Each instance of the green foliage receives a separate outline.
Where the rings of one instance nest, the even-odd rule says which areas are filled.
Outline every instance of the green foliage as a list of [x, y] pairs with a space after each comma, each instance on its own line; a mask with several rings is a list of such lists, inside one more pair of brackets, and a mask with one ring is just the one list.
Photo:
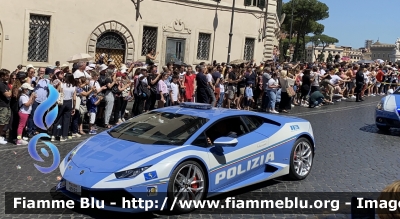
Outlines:
[[[318, 35], [322, 34], [324, 30], [324, 26], [316, 21], [325, 19], [329, 17], [329, 9], [327, 5], [317, 0], [291, 0], [283, 5], [283, 11], [287, 16], [282, 26], [283, 30], [290, 34], [290, 30], [292, 18], [291, 15], [293, 6], [293, 26], [292, 33], [297, 33], [295, 52], [294, 59], [298, 61], [299, 55], [299, 50], [305, 51], [305, 46], [307, 41], [306, 36], [311, 33]], [[302, 43], [299, 42], [302, 38]], [[300, 49], [300, 44], [303, 47]]]
[[[339, 42], [339, 40], [333, 37], [332, 37], [322, 34], [318, 35], [315, 35], [311, 37], [311, 42], [315, 42], [315, 45], [321, 45], [321, 46], [325, 47], [329, 45], [334, 44]], [[318, 44], [317, 43], [318, 41]]]

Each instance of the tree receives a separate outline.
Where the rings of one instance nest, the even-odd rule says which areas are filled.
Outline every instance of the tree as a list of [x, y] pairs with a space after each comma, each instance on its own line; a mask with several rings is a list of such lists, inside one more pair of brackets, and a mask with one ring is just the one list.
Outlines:
[[[297, 60], [298, 58], [300, 47], [300, 39], [303, 39], [303, 52], [305, 49], [305, 38], [309, 33], [320, 34], [324, 31], [324, 26], [316, 21], [325, 19], [329, 17], [329, 9], [327, 5], [317, 0], [291, 0], [284, 4], [282, 9], [284, 14], [291, 15], [292, 13], [292, 7], [294, 4], [293, 10], [293, 28], [292, 33], [297, 32], [297, 37], [295, 49], [294, 59]], [[284, 30], [288, 33], [290, 32], [291, 21], [292, 21], [291, 17], [289, 15], [289, 19], [285, 19], [284, 23], [282, 26]]]
[[328, 36], [323, 34], [319, 35], [315, 35], [311, 37], [314, 40], [318, 40], [318, 38], [322, 47], [322, 52], [324, 52], [326, 47], [329, 45], [334, 44], [339, 42], [339, 40], [333, 37]]
[[[321, 46], [322, 48], [321, 54], [322, 53], [324, 53], [327, 46], [333, 44], [338, 43], [339, 41], [339, 40], [333, 37], [328, 36], [323, 34], [319, 34], [310, 37], [310, 42], [312, 42], [315, 48], [316, 47]], [[314, 56], [317, 58], [314, 50]]]
[[[280, 40], [280, 45], [282, 45], [280, 50], [282, 55], [286, 54], [287, 49], [291, 48], [290, 47], [290, 45], [295, 45], [295, 44], [297, 40], [294, 38], [293, 37], [289, 43], [289, 38], [285, 38], [285, 39]], [[304, 39], [300, 39], [300, 45], [307, 44], [310, 42], [310, 37], [306, 35]], [[303, 56], [306, 57], [306, 56], [307, 55]]]

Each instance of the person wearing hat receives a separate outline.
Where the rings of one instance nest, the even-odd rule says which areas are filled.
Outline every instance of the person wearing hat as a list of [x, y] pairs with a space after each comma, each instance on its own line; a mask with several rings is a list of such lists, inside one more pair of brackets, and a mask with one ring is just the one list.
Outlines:
[[35, 101], [36, 95], [35, 93], [31, 94], [31, 92], [35, 89], [28, 83], [24, 83], [21, 87], [21, 95], [19, 99], [19, 104], [20, 108], [18, 113], [19, 117], [19, 120], [17, 132], [17, 139], [16, 144], [19, 145], [26, 145], [29, 143], [28, 142], [22, 139], [22, 134], [32, 110], [32, 106]]
[[63, 64], [60, 68], [60, 70], [64, 73], [69, 73], [69, 65], [67, 64]]
[[21, 71], [16, 74], [16, 79], [20, 81], [21, 85], [22, 84], [26, 82], [27, 74], [25, 72]]
[[47, 78], [52, 78], [53, 75], [55, 70], [51, 68], [47, 67], [49, 68], [46, 68], [44, 78], [49, 79]]
[[85, 77], [89, 79], [90, 79], [90, 75], [85, 71], [86, 69], [86, 63], [82, 61], [80, 61], [78, 62], [76, 67], [77, 67], [76, 71], [73, 73], [74, 77], [74, 79], [79, 79], [77, 78]]
[[26, 71], [27, 73], [29, 69], [32, 68], [35, 70], [37, 69], [35, 68], [34, 67], [32, 64], [28, 64], [27, 66], [26, 64]]

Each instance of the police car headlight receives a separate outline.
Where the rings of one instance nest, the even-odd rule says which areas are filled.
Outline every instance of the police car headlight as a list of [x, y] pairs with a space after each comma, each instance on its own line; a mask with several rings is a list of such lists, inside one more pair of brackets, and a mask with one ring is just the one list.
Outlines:
[[88, 138], [88, 139], [81, 143], [72, 150], [68, 156], [67, 161], [68, 162], [69, 162], [81, 147], [85, 145], [84, 144], [90, 140], [92, 138]]
[[379, 102], [376, 108], [379, 110], [383, 110], [383, 103], [381, 102]]
[[152, 166], [144, 166], [146, 167], [142, 167], [128, 170], [117, 172], [116, 171], [115, 175], [117, 179], [126, 178], [133, 178], [140, 174], [141, 173], [151, 167]]

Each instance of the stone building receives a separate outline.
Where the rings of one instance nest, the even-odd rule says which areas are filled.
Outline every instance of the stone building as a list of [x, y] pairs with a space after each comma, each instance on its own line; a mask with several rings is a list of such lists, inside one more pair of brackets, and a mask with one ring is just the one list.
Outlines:
[[329, 53], [331, 53], [333, 57], [333, 60], [336, 55], [340, 55], [342, 58], [343, 52], [343, 48], [340, 47], [333, 44], [325, 47], [324, 52], [323, 50], [322, 52], [323, 48], [319, 46], [317, 47], [310, 46], [306, 48], [307, 52], [306, 62], [315, 62], [322, 53], [324, 56], [324, 57], [323, 61], [325, 62], [329, 55]]
[[343, 50], [341, 57], [344, 58], [344, 57], [348, 58], [346, 60], [351, 62], [355, 62], [359, 61], [363, 59], [363, 54], [362, 50], [358, 49], [354, 49], [350, 46], [341, 46], [341, 47]]
[[[102, 53], [106, 54], [105, 59], [113, 59], [117, 65], [131, 61], [144, 61], [148, 49], [152, 48], [159, 52], [156, 62], [162, 65], [170, 61], [182, 61], [189, 64], [197, 64], [204, 61], [210, 63], [214, 60], [221, 62], [227, 62], [228, 44], [233, 0], [144, 0], [118, 1], [92, 0], [80, 1], [76, 0], [62, 1], [14, 0], [16, 1], [4, 1], [0, 10], [0, 67], [14, 70], [18, 64], [40, 66], [54, 65], [55, 61], [63, 63], [71, 56], [78, 53], [87, 53], [93, 56], [96, 62]], [[267, 22], [266, 38], [262, 39], [263, 33], [265, 9], [265, 0], [237, 0], [235, 8], [232, 43], [231, 60], [240, 59], [261, 61], [271, 59], [274, 45], [277, 45], [280, 26], [282, 0], [269, 0]]]
[[386, 61], [396, 62], [400, 60], [400, 39], [396, 39], [398, 40], [393, 44], [382, 43], [378, 41], [372, 44], [370, 48], [371, 56], [372, 60], [380, 59]]

